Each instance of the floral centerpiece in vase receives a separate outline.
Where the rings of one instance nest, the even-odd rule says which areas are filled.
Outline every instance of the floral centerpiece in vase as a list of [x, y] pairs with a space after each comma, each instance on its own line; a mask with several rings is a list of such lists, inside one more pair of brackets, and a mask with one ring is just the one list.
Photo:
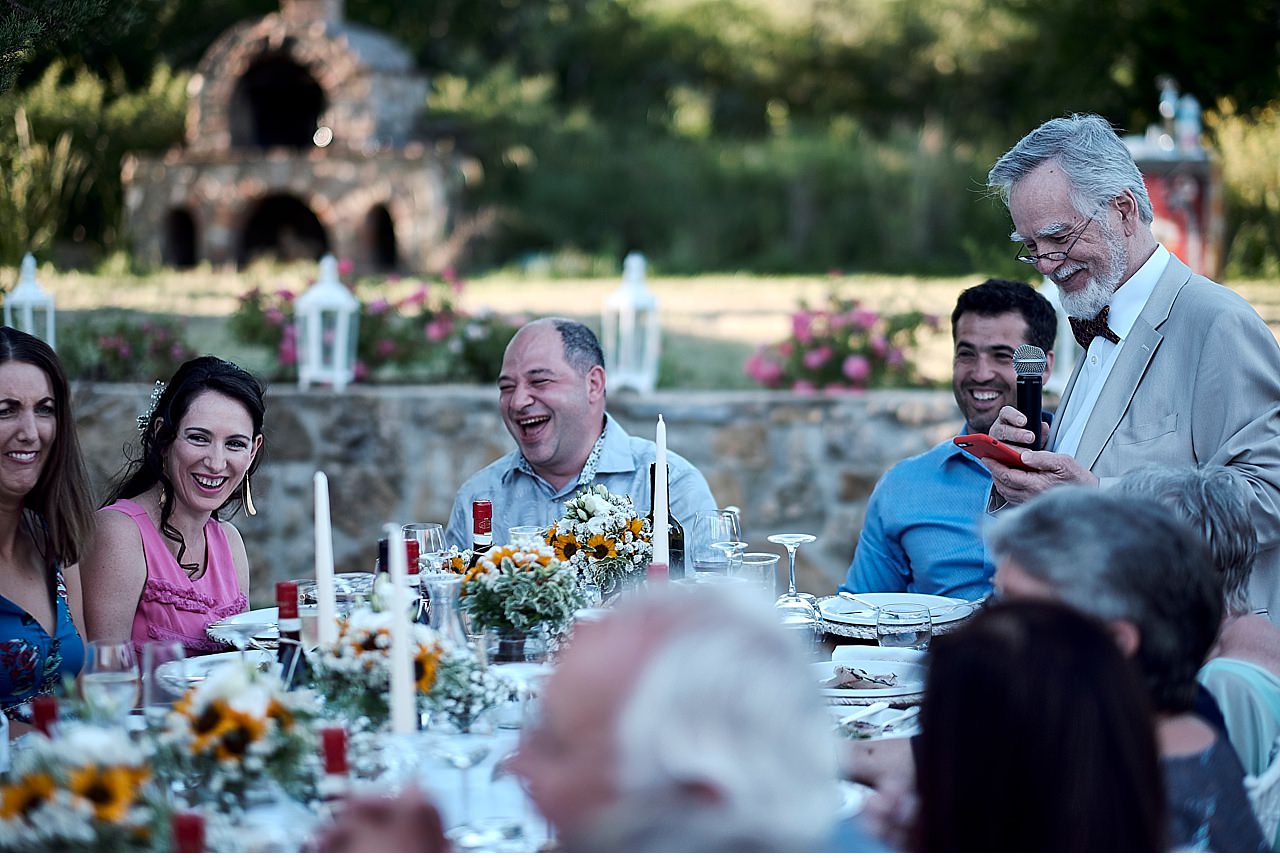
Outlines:
[[25, 746], [14, 752], [13, 767], [0, 787], [0, 849], [7, 851], [139, 851], [154, 848], [168, 812], [155, 796], [152, 771], [144, 750], [122, 730], [64, 721], [55, 740], [36, 733], [24, 740]]
[[552, 548], [545, 544], [526, 543], [519, 545], [501, 545], [489, 549], [465, 576], [462, 589], [462, 605], [469, 613], [472, 623], [485, 629], [495, 640], [492, 656], [496, 661], [522, 661], [529, 657], [530, 638], [542, 631], [555, 634], [585, 602], [581, 596], [574, 571], [558, 561]]
[[626, 584], [643, 578], [652, 555], [652, 525], [638, 514], [629, 496], [611, 493], [604, 485], [594, 485], [583, 489], [566, 503], [564, 516], [553, 525], [548, 534], [548, 539], [557, 559], [576, 574], [580, 581], [596, 585], [605, 599], [614, 595]]
[[[390, 683], [391, 612], [362, 608], [338, 622], [338, 636], [332, 644], [318, 647], [308, 655], [314, 689], [324, 697], [326, 709], [351, 720], [353, 726], [367, 725], [375, 729], [385, 727], [389, 717], [388, 691]], [[420, 702], [434, 686], [439, 666], [443, 659], [458, 657], [446, 649], [433, 631], [425, 626], [415, 623], [409, 626], [413, 638], [410, 649], [413, 656], [416, 693]]]
[[221, 811], [244, 809], [253, 802], [253, 794], [277, 790], [295, 800], [306, 801], [315, 796], [318, 754], [315, 734], [311, 726], [317, 711], [314, 695], [308, 690], [288, 691], [275, 675], [259, 671], [251, 662], [237, 660], [218, 667], [173, 706], [158, 737], [155, 761], [176, 779], [184, 779], [202, 799], [214, 800]]

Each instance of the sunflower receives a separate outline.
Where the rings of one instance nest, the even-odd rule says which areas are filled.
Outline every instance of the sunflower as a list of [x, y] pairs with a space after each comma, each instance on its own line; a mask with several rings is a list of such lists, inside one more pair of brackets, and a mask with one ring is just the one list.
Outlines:
[[456, 574], [462, 575], [466, 573], [468, 568], [468, 562], [465, 556], [460, 554], [449, 558], [448, 563], [448, 569]]
[[439, 645], [419, 646], [414, 662], [415, 686], [418, 691], [424, 694], [430, 693], [433, 688], [442, 651]]
[[107, 822], [120, 822], [126, 815], [136, 800], [138, 788], [146, 776], [145, 771], [118, 766], [102, 768], [96, 765], [88, 765], [70, 773], [69, 788], [72, 793], [87, 800], [93, 805], [95, 818]]
[[562, 562], [569, 562], [577, 553], [582, 548], [571, 531], [565, 533], [556, 535], [552, 544], [557, 559]]
[[188, 710], [183, 712], [190, 721], [190, 728], [193, 734], [192, 751], [200, 754], [217, 742], [219, 738], [228, 728], [228, 719], [231, 711], [225, 702], [220, 700], [212, 700], [201, 712], [197, 713]]
[[11, 819], [16, 816], [25, 815], [35, 810], [53, 797], [55, 790], [55, 783], [51, 775], [41, 772], [33, 772], [26, 775], [22, 780], [0, 788], [0, 818]]
[[267, 717], [275, 721], [281, 730], [286, 731], [290, 730], [294, 725], [296, 720], [292, 712], [277, 699], [273, 698], [268, 705], [267, 712]]
[[637, 540], [641, 536], [645, 522], [643, 519], [637, 518], [633, 518], [628, 522], [627, 529]]
[[607, 537], [602, 534], [594, 534], [588, 540], [586, 549], [590, 557], [596, 560], [604, 560], [617, 557], [616, 542], [614, 539]]
[[220, 735], [220, 739], [214, 748], [215, 754], [219, 761], [238, 761], [244, 757], [250, 745], [264, 736], [268, 726], [266, 720], [257, 718], [252, 715], [233, 709], [228, 709], [225, 728]]

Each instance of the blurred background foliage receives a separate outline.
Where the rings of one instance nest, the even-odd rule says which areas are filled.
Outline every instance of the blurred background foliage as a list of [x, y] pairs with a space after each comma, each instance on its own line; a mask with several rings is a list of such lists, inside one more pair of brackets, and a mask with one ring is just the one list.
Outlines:
[[[1238, 0], [1228, 9], [1208, 0], [727, 0], [346, 0], [347, 19], [393, 33], [433, 80], [423, 134], [451, 140], [472, 159], [465, 174], [467, 207], [493, 213], [494, 228], [471, 248], [470, 270], [535, 266], [574, 275], [615, 268], [626, 250], [640, 247], [658, 269], [674, 274], [720, 270], [1012, 273], [1005, 212], [982, 193], [986, 168], [1017, 138], [1047, 117], [1073, 111], [1099, 111], [1119, 127], [1140, 132], [1157, 119], [1157, 75], [1170, 74], [1206, 106], [1209, 141], [1220, 153], [1227, 185], [1229, 274], [1280, 274], [1280, 15], [1273, 0]], [[119, 160], [125, 151], [162, 150], [181, 142], [187, 80], [209, 43], [233, 23], [277, 10], [274, 0], [49, 0], [66, 14], [14, 54], [15, 13], [0, 13], [0, 68], [18, 71], [15, 86], [0, 97], [0, 167], [7, 175], [60, 173], [57, 190], [34, 182], [0, 191], [0, 263], [12, 264], [24, 248], [53, 252], [60, 264], [88, 267], [122, 247]]]

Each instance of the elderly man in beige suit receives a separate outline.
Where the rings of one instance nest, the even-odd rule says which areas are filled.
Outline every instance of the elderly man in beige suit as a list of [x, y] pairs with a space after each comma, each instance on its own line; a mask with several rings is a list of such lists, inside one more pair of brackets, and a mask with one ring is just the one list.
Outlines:
[[[1096, 485], [1143, 465], [1223, 465], [1239, 473], [1249, 483], [1251, 512], [1261, 546], [1252, 591], [1255, 607], [1268, 607], [1280, 621], [1280, 346], [1256, 311], [1236, 293], [1194, 273], [1153, 238], [1153, 213], [1144, 182], [1124, 144], [1101, 116], [1078, 115], [1046, 122], [1005, 153], [989, 173], [989, 183], [1007, 203], [1014, 227], [1011, 239], [1025, 246], [1019, 257], [1060, 286], [1062, 302], [1085, 353], [1076, 366], [1043, 449], [1023, 452], [1024, 471], [986, 460], [993, 476], [992, 508], [1023, 501], [1055, 485], [1073, 483]], [[1006, 405], [989, 434], [1013, 445], [1028, 446], [1033, 438], [1022, 414]]]

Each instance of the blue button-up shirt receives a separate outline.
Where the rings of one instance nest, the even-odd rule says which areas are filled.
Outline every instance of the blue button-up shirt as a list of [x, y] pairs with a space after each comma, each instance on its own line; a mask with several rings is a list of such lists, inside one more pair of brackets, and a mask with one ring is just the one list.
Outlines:
[[[518, 525], [550, 525], [563, 515], [565, 502], [573, 497], [584, 485], [581, 474], [558, 491], [536, 473], [517, 449], [487, 466], [468, 479], [458, 491], [446, 530], [446, 543], [463, 548], [470, 547], [472, 540], [472, 501], [490, 497], [493, 501], [493, 536], [496, 545], [507, 542], [509, 528]], [[612, 493], [629, 495], [639, 514], [647, 514], [652, 506], [649, 485], [649, 465], [656, 460], [656, 445], [651, 441], [631, 436], [611, 417], [606, 415], [605, 439], [600, 451], [595, 474], [586, 484], [604, 484]], [[668, 450], [669, 490], [669, 509], [685, 528], [691, 527], [695, 512], [718, 508], [706, 481], [697, 469], [684, 458]]]
[[924, 453], [899, 463], [884, 474], [871, 495], [855, 555], [841, 590], [852, 592], [902, 592], [932, 594], [976, 600], [990, 591], [994, 564], [983, 542], [981, 528], [991, 482], [990, 474], [979, 461], [947, 440]]

